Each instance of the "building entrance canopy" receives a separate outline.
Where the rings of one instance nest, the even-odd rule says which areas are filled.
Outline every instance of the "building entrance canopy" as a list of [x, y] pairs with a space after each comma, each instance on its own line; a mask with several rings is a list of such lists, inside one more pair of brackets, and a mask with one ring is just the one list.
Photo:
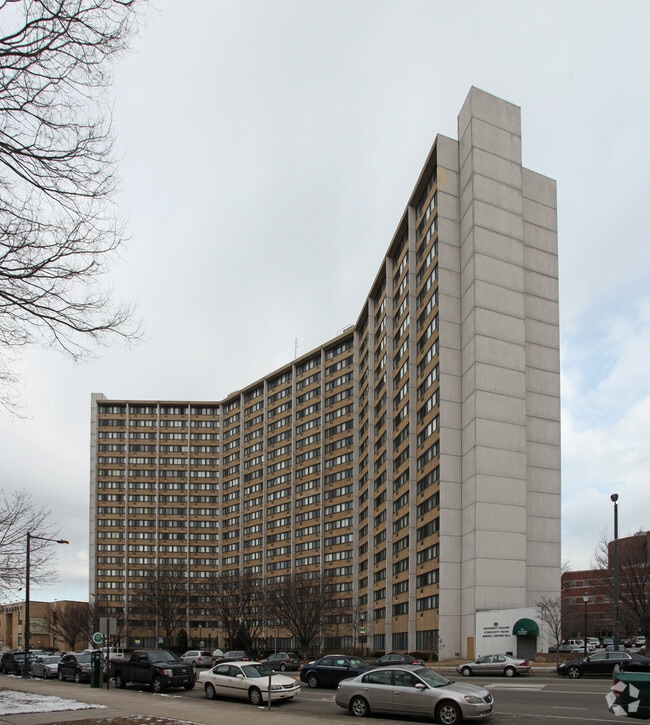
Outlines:
[[539, 636], [539, 626], [534, 620], [527, 618], [522, 618], [516, 622], [513, 628], [513, 634], [519, 636]]

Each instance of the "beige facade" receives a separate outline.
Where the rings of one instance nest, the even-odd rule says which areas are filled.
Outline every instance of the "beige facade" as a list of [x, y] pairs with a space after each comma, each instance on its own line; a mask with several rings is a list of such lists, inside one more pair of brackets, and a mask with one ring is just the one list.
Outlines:
[[[442, 659], [472, 651], [476, 611], [532, 607], [541, 595], [558, 594], [560, 582], [560, 419], [558, 286], [555, 182], [521, 167], [520, 108], [473, 88], [458, 118], [459, 141], [437, 136], [356, 323], [337, 337], [221, 401], [126, 401], [93, 394], [91, 410], [91, 592], [108, 616], [127, 615], [126, 638], [157, 636], [155, 622], [136, 617], [138, 583], [164, 559], [186, 568], [191, 581], [212, 572], [235, 570], [257, 576], [270, 584], [293, 571], [318, 571], [340, 595], [340, 613], [324, 636], [323, 649], [349, 648], [361, 641], [368, 650], [437, 651]], [[191, 637], [200, 625], [215, 643], [219, 627], [200, 606], [189, 605], [186, 624]]]
[[[65, 647], [65, 643], [56, 632], [57, 612], [63, 610], [68, 602], [64, 601], [56, 602], [30, 601], [30, 648], [56, 651], [61, 647]], [[25, 602], [20, 601], [0, 605], [0, 650], [17, 649], [24, 647], [25, 628], [24, 624]], [[85, 641], [83, 647], [88, 646]]]

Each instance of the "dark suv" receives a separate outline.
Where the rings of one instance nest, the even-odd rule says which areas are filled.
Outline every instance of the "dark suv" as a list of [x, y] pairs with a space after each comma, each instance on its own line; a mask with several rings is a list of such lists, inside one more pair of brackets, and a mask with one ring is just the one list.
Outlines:
[[278, 652], [268, 656], [268, 657], [261, 662], [273, 670], [278, 670], [282, 671], [293, 670], [297, 671], [300, 666], [300, 661], [297, 655], [291, 652]]
[[25, 655], [24, 651], [13, 650], [3, 653], [0, 663], [0, 671], [4, 674], [12, 674], [19, 675], [23, 674], [25, 661]]

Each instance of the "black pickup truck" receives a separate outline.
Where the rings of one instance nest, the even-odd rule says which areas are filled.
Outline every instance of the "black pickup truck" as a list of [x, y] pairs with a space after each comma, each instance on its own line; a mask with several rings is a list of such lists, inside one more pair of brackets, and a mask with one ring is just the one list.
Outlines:
[[196, 679], [192, 665], [185, 663], [169, 650], [135, 650], [129, 659], [117, 658], [110, 660], [110, 676], [114, 679], [116, 687], [123, 688], [129, 683], [135, 683], [149, 685], [156, 692], [162, 692], [170, 688], [182, 687], [188, 690], [194, 688]]

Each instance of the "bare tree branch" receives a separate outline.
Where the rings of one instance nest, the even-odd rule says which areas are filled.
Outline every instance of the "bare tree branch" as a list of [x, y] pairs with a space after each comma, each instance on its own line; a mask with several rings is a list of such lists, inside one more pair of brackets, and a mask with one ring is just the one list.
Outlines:
[[[5, 599], [19, 590], [24, 589], [26, 568], [26, 544], [28, 532], [35, 536], [56, 539], [58, 534], [49, 520], [50, 512], [46, 507], [37, 507], [29, 493], [23, 490], [8, 494], [0, 488], [0, 599]], [[30, 541], [30, 582], [45, 585], [55, 581], [56, 573], [52, 565], [52, 554], [53, 542], [35, 538]]]
[[15, 399], [8, 393], [17, 380], [8, 349], [37, 344], [57, 349], [77, 360], [88, 356], [93, 346], [115, 336], [128, 340], [138, 338], [131, 305], [114, 302], [114, 294], [99, 284], [109, 261], [125, 239], [124, 227], [115, 208], [113, 196], [116, 189], [112, 132], [106, 90], [111, 81], [110, 60], [124, 51], [134, 30], [136, 0], [25, 0], [19, 3], [0, 0], [0, 219], [0, 405], [15, 411]]
[[271, 611], [273, 618], [289, 631], [298, 642], [303, 656], [307, 656], [313, 641], [323, 633], [326, 623], [326, 614], [332, 610], [335, 593], [329, 590], [320, 576], [316, 577], [309, 575], [295, 574], [287, 577], [284, 581], [273, 587], [270, 593]]
[[171, 565], [150, 572], [143, 584], [141, 592], [141, 600], [142, 610], [156, 617], [162, 624], [165, 630], [168, 647], [172, 644], [175, 633], [183, 624], [188, 606], [188, 588], [189, 584], [186, 569], [180, 565]]
[[89, 604], [84, 602], [72, 601], [60, 602], [51, 608], [51, 630], [66, 643], [69, 650], [74, 652], [78, 642], [83, 646], [87, 646], [90, 637], [91, 613]]

